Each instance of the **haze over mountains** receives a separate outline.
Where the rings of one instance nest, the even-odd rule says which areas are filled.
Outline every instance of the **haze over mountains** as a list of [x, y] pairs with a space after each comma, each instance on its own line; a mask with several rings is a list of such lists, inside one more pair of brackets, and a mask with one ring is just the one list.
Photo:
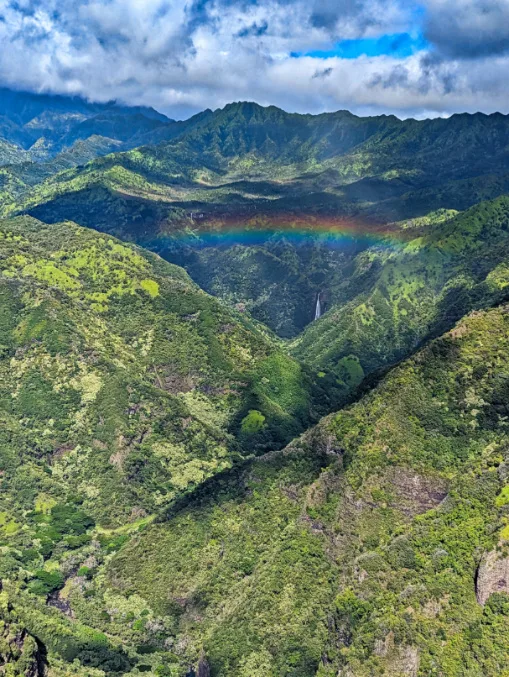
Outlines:
[[153, 110], [1, 90], [0, 109], [0, 674], [30, 677], [137, 677], [383, 677], [501, 677], [509, 661], [508, 383], [509, 375], [509, 116], [476, 114], [421, 121], [390, 116], [358, 117], [346, 111], [301, 116], [243, 101], [176, 122]]

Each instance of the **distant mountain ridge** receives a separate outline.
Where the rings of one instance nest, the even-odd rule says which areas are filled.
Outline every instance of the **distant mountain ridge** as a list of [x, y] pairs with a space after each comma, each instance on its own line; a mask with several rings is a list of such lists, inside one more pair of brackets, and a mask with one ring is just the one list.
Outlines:
[[[19, 149], [20, 163], [0, 168], [0, 212], [4, 215], [27, 213], [46, 222], [70, 220], [152, 248], [173, 262], [184, 266], [206, 290], [234, 303], [246, 303], [254, 316], [285, 337], [296, 336], [312, 318], [312, 308], [318, 290], [335, 299], [334, 285], [349, 262], [335, 253], [310, 253], [283, 245], [215, 250], [204, 245], [202, 233], [269, 231], [315, 228], [323, 233], [329, 223], [349, 223], [362, 234], [366, 224], [378, 226], [407, 219], [424, 218], [440, 209], [461, 211], [509, 192], [509, 115], [459, 114], [446, 119], [400, 120], [394, 116], [358, 117], [345, 110], [317, 115], [288, 113], [274, 106], [264, 107], [252, 102], [235, 102], [215, 111], [207, 110], [184, 121], [155, 121], [133, 113], [119, 115], [115, 106], [77, 123], [60, 138], [67, 146], [45, 162], [27, 162], [27, 151]], [[5, 145], [4, 153], [12, 164], [16, 149]], [[197, 247], [189, 246], [194, 236]], [[179, 240], [186, 233], [185, 245]]]
[[[408, 150], [409, 135], [420, 133], [425, 144], [431, 136], [439, 136], [451, 126], [461, 129], [475, 120], [477, 126], [507, 124], [508, 116], [500, 114], [458, 114], [445, 118], [419, 120], [411, 119], [401, 120], [393, 115], [360, 117], [346, 110], [317, 114], [289, 113], [275, 106], [264, 106], [248, 101], [233, 102], [213, 111], [208, 109], [186, 120], [176, 121], [150, 107], [125, 105], [112, 101], [105, 103], [90, 102], [80, 97], [16, 91], [0, 87], [0, 140], [32, 153], [28, 159], [37, 160], [48, 158], [77, 141], [96, 135], [121, 141], [129, 146], [164, 143], [198, 128], [197, 132], [189, 137], [190, 143], [198, 149], [221, 153], [226, 157], [256, 151], [280, 160], [305, 161], [310, 155], [323, 160], [341, 155], [368, 141], [382, 145], [394, 142], [394, 135], [398, 135], [401, 150]], [[0, 164], [8, 163], [13, 159], [0, 151]]]
[[[27, 213], [48, 223], [69, 220], [147, 246], [186, 269], [204, 289], [232, 303], [245, 303], [254, 316], [284, 337], [295, 337], [313, 318], [313, 304], [319, 291], [324, 292], [330, 310], [352, 265], [350, 254], [294, 247], [280, 240], [281, 233], [304, 229], [325, 233], [330, 224], [350, 223], [361, 238], [353, 254], [364, 248], [362, 235], [366, 228], [411, 219], [426, 219], [439, 210], [461, 211], [509, 192], [509, 115], [459, 114], [446, 119], [401, 120], [393, 116], [359, 117], [345, 110], [317, 115], [288, 113], [274, 106], [264, 107], [252, 102], [235, 102], [213, 111], [207, 110], [184, 121], [171, 121], [149, 109], [119, 107], [115, 104], [92, 104], [76, 99], [12, 95], [10, 118], [40, 131], [47, 120], [56, 120], [51, 152], [43, 141], [26, 150], [0, 140], [0, 149], [11, 164], [0, 169], [0, 214], [7, 215]], [[207, 246], [202, 234], [229, 232], [268, 231], [276, 236], [272, 243], [260, 246], [215, 248]]]
[[18, 149], [26, 151], [28, 155], [21, 153], [17, 159], [0, 147], [0, 164], [7, 164], [13, 161], [44, 160], [69, 147], [79, 140], [85, 140], [94, 135], [127, 142], [135, 135], [149, 132], [174, 122], [151, 107], [135, 106], [126, 106], [115, 102], [101, 103], [90, 102], [80, 97], [73, 97], [17, 91], [0, 87], [0, 139]]

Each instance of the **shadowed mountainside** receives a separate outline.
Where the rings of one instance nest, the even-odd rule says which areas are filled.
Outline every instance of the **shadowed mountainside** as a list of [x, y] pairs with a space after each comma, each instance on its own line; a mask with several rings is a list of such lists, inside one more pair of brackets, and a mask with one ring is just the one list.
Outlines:
[[[71, 220], [151, 248], [186, 269], [201, 286], [231, 303], [244, 303], [253, 315], [284, 337], [296, 336], [312, 319], [315, 297], [320, 291], [330, 298], [329, 309], [352, 270], [354, 255], [368, 246], [370, 233], [399, 231], [399, 225], [386, 225], [414, 219], [433, 221], [444, 211], [464, 210], [481, 201], [492, 199], [509, 191], [509, 117], [501, 115], [455, 115], [448, 119], [402, 121], [390, 116], [359, 118], [345, 111], [314, 116], [290, 114], [274, 107], [265, 108], [244, 101], [213, 112], [207, 111], [183, 123], [165, 123], [173, 139], [96, 159], [84, 166], [57, 171], [66, 165], [60, 156], [49, 163], [3, 168], [3, 213], [26, 212], [46, 222]], [[347, 232], [351, 240], [349, 247], [323, 248], [314, 234], [338, 233]], [[257, 242], [228, 236], [229, 232], [266, 234]], [[305, 232], [307, 246], [300, 246], [288, 236]], [[208, 242], [211, 233], [218, 237], [218, 242]]]
[[[393, 117], [358, 118], [345, 111], [317, 116], [288, 114], [276, 108], [241, 102], [176, 123], [152, 111], [35, 95], [8, 94], [0, 104], [0, 196], [0, 254], [0, 669], [13, 677], [363, 677], [500, 677], [508, 664], [509, 472], [508, 406], [509, 350], [509, 117], [459, 114], [447, 120], [401, 121]], [[318, 293], [324, 315], [313, 322]]]

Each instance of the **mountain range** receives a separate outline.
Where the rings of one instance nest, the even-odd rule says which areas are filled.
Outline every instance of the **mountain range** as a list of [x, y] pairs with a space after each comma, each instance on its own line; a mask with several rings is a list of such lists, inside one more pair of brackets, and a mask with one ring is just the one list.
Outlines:
[[242, 101], [177, 122], [151, 109], [1, 89], [0, 98], [0, 674], [30, 677], [325, 677], [498, 677], [507, 673], [509, 618], [509, 116], [477, 114], [430, 120], [400, 120], [394, 116], [358, 117], [346, 111], [305, 116]]

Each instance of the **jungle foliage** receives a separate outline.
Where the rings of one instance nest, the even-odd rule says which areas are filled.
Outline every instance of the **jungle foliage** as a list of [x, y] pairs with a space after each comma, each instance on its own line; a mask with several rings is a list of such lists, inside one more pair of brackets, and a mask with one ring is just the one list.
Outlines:
[[[9, 677], [354, 677], [508, 677], [509, 598], [505, 572], [509, 570], [509, 197], [509, 117], [455, 115], [446, 120], [401, 121], [393, 117], [358, 118], [345, 111], [311, 117], [240, 102], [175, 123], [154, 111], [4, 91], [0, 105], [0, 343], [0, 673]], [[244, 241], [206, 239], [230, 229], [253, 237]], [[324, 231], [348, 226], [350, 235], [339, 242]], [[324, 315], [313, 322], [318, 293]]]
[[476, 601], [476, 574], [484, 552], [497, 548], [500, 559], [508, 556], [505, 500], [508, 462], [507, 411], [505, 395], [509, 376], [508, 307], [486, 312], [476, 312], [392, 372], [362, 401], [332, 416], [284, 450], [246, 463], [205, 483], [189, 500], [173, 508], [117, 554], [107, 566], [107, 584], [128, 597], [142, 598], [156, 612], [172, 620], [172, 643], [177, 655], [184, 645], [196, 662], [202, 652], [209, 660], [212, 675], [372, 676], [420, 674], [493, 676], [503, 674], [509, 657], [505, 638], [509, 628], [509, 596], [494, 593], [484, 607]]

